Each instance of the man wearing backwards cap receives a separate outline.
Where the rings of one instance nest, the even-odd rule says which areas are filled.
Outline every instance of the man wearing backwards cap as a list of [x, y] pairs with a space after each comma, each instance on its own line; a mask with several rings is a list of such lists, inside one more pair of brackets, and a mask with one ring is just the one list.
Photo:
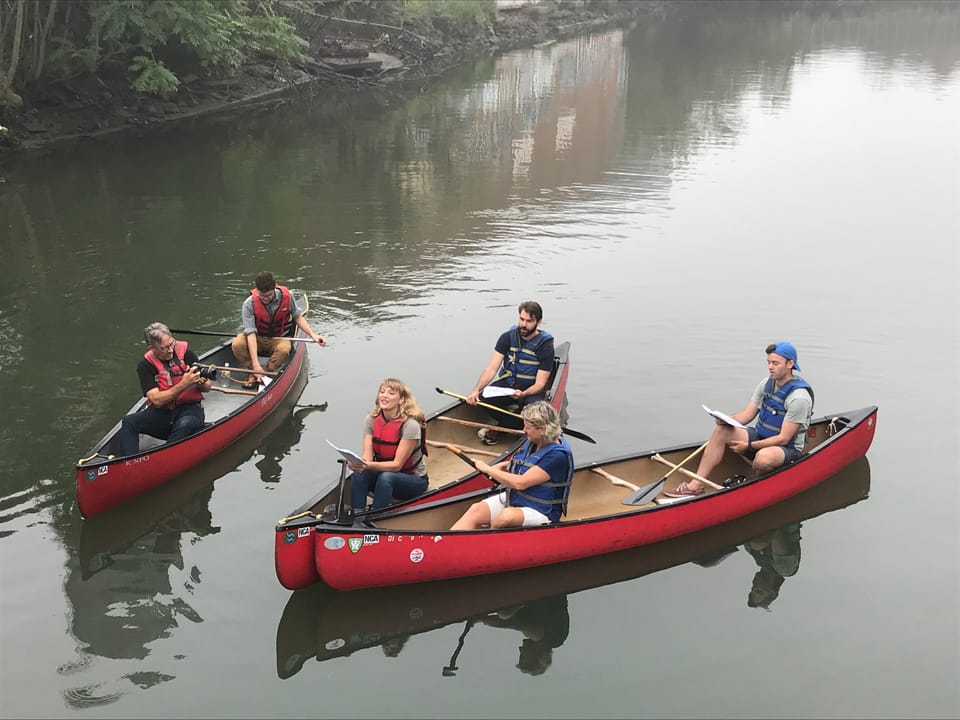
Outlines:
[[[721, 461], [727, 447], [752, 461], [754, 475], [759, 475], [796, 460], [802, 453], [813, 410], [813, 390], [805, 380], [793, 374], [800, 371], [796, 349], [790, 342], [777, 342], [766, 347], [769, 376], [759, 383], [746, 407], [730, 417], [745, 426], [757, 417], [756, 427], [742, 428], [732, 426], [719, 419], [702, 455], [696, 474], [707, 479]], [[675, 490], [664, 492], [666, 496], [679, 497], [704, 494], [704, 486], [700, 481], [693, 479], [680, 484]]]

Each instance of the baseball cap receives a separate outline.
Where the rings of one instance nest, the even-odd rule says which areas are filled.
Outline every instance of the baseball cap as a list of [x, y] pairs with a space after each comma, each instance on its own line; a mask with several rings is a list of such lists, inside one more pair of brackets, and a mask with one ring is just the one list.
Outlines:
[[794, 370], [800, 371], [801, 369], [798, 363], [798, 357], [796, 348], [790, 342], [781, 341], [768, 346], [765, 352], [778, 354], [788, 360], [792, 360], [794, 364]]

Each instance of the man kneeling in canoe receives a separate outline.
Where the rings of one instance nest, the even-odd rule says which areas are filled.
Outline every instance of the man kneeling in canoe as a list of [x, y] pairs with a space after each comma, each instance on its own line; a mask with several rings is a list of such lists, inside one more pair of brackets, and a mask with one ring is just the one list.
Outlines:
[[521, 413], [527, 441], [511, 460], [491, 466], [476, 460], [476, 469], [506, 487], [498, 494], [473, 504], [450, 529], [455, 530], [469, 530], [487, 526], [498, 528], [537, 525], [558, 522], [563, 513], [572, 480], [574, 463], [572, 451], [566, 440], [561, 437], [562, 430], [557, 412], [546, 401], [537, 401], [523, 408]]

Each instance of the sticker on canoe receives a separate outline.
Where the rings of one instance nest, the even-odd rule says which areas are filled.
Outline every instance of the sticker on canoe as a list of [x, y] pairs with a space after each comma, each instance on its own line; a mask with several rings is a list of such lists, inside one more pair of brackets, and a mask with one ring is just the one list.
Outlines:
[[424, 557], [424, 553], [422, 549], [418, 548], [414, 548], [409, 555], [411, 562], [418, 563], [422, 561]]
[[364, 542], [363, 538], [356, 537], [358, 538], [349, 538], [348, 543], [350, 551], [355, 554], [360, 550]]
[[325, 549], [332, 550], [338, 550], [344, 547], [346, 543], [343, 537], [337, 536], [333, 536], [325, 539], [323, 545]]
[[297, 533], [293, 530], [289, 530], [284, 533], [283, 540], [284, 544], [291, 544], [297, 541]]
[[327, 642], [324, 646], [326, 650], [331, 651], [340, 649], [346, 645], [346, 641], [341, 638], [337, 638]]
[[308, 536], [310, 533], [310, 528], [308, 527], [302, 527], [298, 528], [298, 538], [301, 537]]
[[365, 534], [363, 540], [363, 545], [379, 544], [379, 536], [375, 534]]

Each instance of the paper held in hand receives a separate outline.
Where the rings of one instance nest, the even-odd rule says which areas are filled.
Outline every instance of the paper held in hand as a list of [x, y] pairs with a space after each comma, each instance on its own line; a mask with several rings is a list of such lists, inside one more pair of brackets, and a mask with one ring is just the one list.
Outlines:
[[350, 450], [344, 449], [338, 447], [328, 440], [327, 439], [328, 444], [344, 457], [348, 462], [357, 465], [365, 465], [363, 458]]
[[490, 385], [484, 387], [481, 393], [481, 397], [488, 399], [498, 397], [512, 396], [515, 391], [514, 388]]
[[722, 412], [710, 409], [706, 405], [702, 405], [703, 409], [710, 415], [720, 420], [726, 424], [735, 427], [746, 429], [746, 427], [738, 421]]

